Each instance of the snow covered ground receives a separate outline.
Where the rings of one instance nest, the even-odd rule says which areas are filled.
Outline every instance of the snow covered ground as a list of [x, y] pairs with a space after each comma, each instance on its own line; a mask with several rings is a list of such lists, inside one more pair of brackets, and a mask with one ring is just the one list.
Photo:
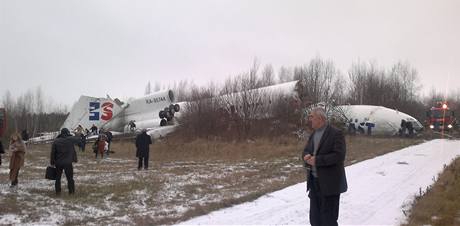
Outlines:
[[[406, 219], [403, 211], [408, 209], [415, 196], [432, 184], [446, 165], [450, 164], [452, 160], [460, 155], [460, 141], [444, 140], [435, 140], [418, 145], [410, 147], [365, 161], [346, 167], [349, 190], [341, 196], [339, 224], [344, 225], [398, 225]], [[306, 194], [306, 186], [304, 182], [299, 184], [268, 194], [252, 202], [245, 203], [213, 212], [207, 215], [197, 217], [181, 223], [187, 225], [197, 225], [204, 224], [208, 225], [229, 224], [249, 225], [260, 224], [268, 225], [290, 224], [303, 225], [308, 224], [309, 200]]]

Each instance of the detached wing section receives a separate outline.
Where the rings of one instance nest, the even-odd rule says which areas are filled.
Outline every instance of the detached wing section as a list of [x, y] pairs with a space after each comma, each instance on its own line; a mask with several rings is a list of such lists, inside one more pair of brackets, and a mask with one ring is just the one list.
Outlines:
[[61, 128], [65, 127], [71, 130], [75, 129], [78, 125], [82, 125], [84, 129], [85, 128], [90, 128], [94, 124], [99, 128], [103, 125], [110, 121], [114, 118], [121, 112], [122, 112], [123, 108], [111, 99], [107, 98], [101, 98], [86, 96], [81, 96], [78, 101], [74, 104], [70, 113]]

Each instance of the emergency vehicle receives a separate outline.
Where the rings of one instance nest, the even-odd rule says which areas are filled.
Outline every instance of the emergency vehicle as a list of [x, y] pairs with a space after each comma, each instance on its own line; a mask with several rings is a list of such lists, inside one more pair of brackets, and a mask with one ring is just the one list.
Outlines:
[[456, 125], [455, 113], [451, 110], [446, 102], [438, 102], [435, 106], [431, 107], [429, 111], [427, 111], [426, 116], [427, 114], [427, 119], [426, 121], [427, 125], [431, 130], [438, 131], [448, 131], [453, 129]]

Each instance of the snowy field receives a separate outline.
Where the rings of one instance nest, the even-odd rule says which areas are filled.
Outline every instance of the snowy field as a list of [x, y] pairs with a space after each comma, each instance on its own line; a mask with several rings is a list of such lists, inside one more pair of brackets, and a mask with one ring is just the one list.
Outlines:
[[[341, 196], [339, 221], [340, 225], [397, 225], [405, 221], [405, 213], [408, 209], [412, 200], [434, 182], [438, 175], [452, 160], [460, 155], [460, 141], [444, 140], [435, 140], [407, 148], [381, 156], [346, 167], [349, 190]], [[308, 224], [309, 199], [306, 194], [306, 186], [304, 182], [299, 184], [268, 194], [254, 201], [215, 211], [207, 215], [197, 217], [181, 223], [185, 225], [227, 225], [231, 224], [242, 225], [303, 225]]]
[[226, 204], [258, 192], [258, 185], [263, 184], [268, 186], [272, 184], [283, 187], [292, 175], [302, 176], [302, 168], [298, 158], [298, 153], [294, 152], [295, 156], [287, 155], [282, 158], [260, 159], [247, 158], [236, 161], [223, 160], [217, 158], [178, 160], [173, 157], [181, 152], [173, 153], [170, 157], [159, 160], [161, 155], [156, 146], [152, 155], [149, 170], [136, 170], [137, 163], [132, 143], [114, 143], [115, 153], [106, 158], [95, 160], [93, 153], [78, 151], [78, 163], [74, 164], [74, 176], [76, 184], [76, 193], [72, 197], [67, 194], [67, 182], [65, 178], [62, 183], [63, 194], [57, 198], [54, 192], [54, 181], [44, 180], [44, 173], [49, 161], [49, 145], [31, 145], [27, 151], [25, 165], [20, 171], [18, 188], [9, 188], [8, 171], [9, 152], [2, 156], [4, 163], [0, 168], [0, 225], [127, 225], [148, 225], [171, 224], [190, 215], [196, 216], [202, 214], [210, 204], [213, 209], [232, 204]]

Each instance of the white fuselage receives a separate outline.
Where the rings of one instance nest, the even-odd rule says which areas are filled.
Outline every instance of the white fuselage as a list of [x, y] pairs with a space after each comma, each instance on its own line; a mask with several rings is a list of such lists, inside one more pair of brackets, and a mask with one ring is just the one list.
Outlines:
[[81, 96], [79, 100], [74, 105], [69, 115], [62, 126], [72, 130], [80, 125], [88, 129], [93, 125], [111, 131], [124, 132], [128, 131], [128, 124], [131, 120], [136, 124], [136, 128], [148, 128], [159, 127], [160, 123], [159, 111], [170, 106], [174, 100], [174, 96], [172, 90], [167, 90], [165, 91], [160, 91], [147, 96], [132, 100], [127, 103], [121, 104], [109, 98], [100, 98], [85, 96]]

